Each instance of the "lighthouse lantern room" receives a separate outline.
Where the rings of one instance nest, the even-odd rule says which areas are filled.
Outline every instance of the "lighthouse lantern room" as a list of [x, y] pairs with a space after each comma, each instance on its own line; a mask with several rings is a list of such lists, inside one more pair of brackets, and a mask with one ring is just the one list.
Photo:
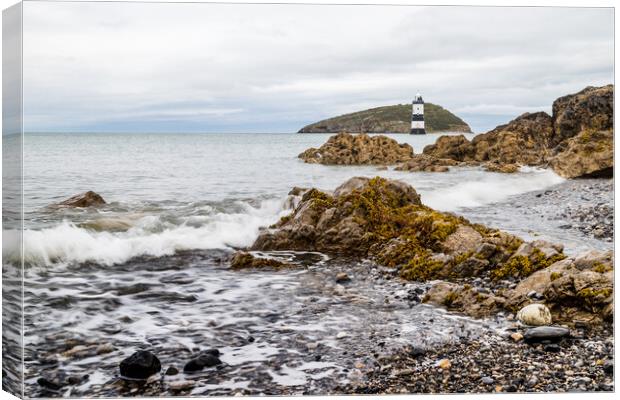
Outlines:
[[418, 93], [412, 103], [412, 110], [411, 129], [410, 134], [425, 134], [424, 113], [424, 102], [421, 95]]

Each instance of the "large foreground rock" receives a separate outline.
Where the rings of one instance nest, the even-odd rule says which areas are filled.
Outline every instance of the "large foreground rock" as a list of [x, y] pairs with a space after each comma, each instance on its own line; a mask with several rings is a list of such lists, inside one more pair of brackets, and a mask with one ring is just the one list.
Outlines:
[[313, 148], [308, 149], [298, 156], [307, 163], [317, 163], [331, 165], [387, 165], [400, 163], [410, 160], [413, 156], [413, 148], [407, 144], [400, 144], [395, 140], [382, 135], [375, 136], [371, 136], [364, 134], [354, 135], [346, 133], [342, 133], [331, 137], [319, 149]]
[[523, 246], [523, 240], [510, 234], [471, 223], [465, 219], [449, 213], [441, 213], [423, 205], [415, 189], [403, 182], [377, 177], [373, 179], [357, 177], [346, 181], [331, 194], [315, 189], [306, 192], [292, 214], [284, 218], [272, 227], [262, 230], [252, 248], [256, 250], [285, 250], [318, 251], [330, 254], [370, 257], [384, 265], [398, 268], [401, 277], [412, 280], [427, 280], [487, 275], [495, 279], [517, 279], [528, 275], [562, 257], [557, 251], [548, 254], [534, 245], [527, 247], [519, 254], [515, 255]]

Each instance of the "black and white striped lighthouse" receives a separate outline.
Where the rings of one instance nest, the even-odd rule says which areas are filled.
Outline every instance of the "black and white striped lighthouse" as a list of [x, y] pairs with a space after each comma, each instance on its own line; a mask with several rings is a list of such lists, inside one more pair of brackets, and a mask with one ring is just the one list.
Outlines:
[[412, 103], [412, 110], [411, 129], [410, 134], [425, 134], [424, 115], [424, 102], [420, 94], [418, 93]]

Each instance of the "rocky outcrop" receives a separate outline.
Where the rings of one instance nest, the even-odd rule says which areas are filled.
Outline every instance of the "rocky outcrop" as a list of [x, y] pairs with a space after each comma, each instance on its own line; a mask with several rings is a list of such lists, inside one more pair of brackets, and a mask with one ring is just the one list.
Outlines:
[[553, 253], [538, 247], [542, 242], [524, 247], [521, 239], [510, 234], [471, 223], [465, 219], [448, 213], [441, 213], [423, 205], [415, 189], [403, 182], [376, 177], [372, 179], [356, 177], [347, 181], [330, 194], [314, 189], [306, 192], [292, 214], [271, 227], [262, 231], [252, 247], [256, 250], [291, 250], [316, 251], [332, 254], [369, 257], [384, 265], [397, 268], [401, 277], [411, 280], [426, 280], [477, 276], [484, 275], [494, 279], [521, 278], [547, 266], [560, 256], [558, 252]]
[[524, 114], [507, 124], [475, 137], [470, 142], [463, 136], [441, 136], [435, 144], [424, 147], [423, 153], [429, 156], [480, 165], [484, 165], [487, 170], [498, 172], [516, 172], [521, 165], [538, 166], [549, 166], [562, 176], [569, 178], [588, 177], [610, 177], [613, 173], [613, 84], [597, 88], [589, 87], [576, 94], [565, 96], [556, 100], [553, 105], [553, 116], [541, 112]]
[[539, 297], [550, 310], [555, 320], [572, 322], [579, 321], [589, 323], [612, 319], [613, 315], [613, 264], [611, 252], [602, 253], [594, 251], [572, 258], [568, 258], [557, 262], [544, 269], [535, 272], [528, 277], [519, 282], [515, 289], [507, 293], [507, 308], [514, 310], [535, 302], [534, 298]]
[[577, 93], [561, 97], [554, 101], [552, 108], [553, 120], [553, 129], [554, 133], [550, 140], [549, 147], [553, 148], [584, 131], [602, 131], [613, 130], [613, 103], [614, 85], [607, 85], [602, 87], [588, 87]]
[[[270, 227], [262, 229], [251, 249], [259, 251], [290, 250], [323, 252], [331, 255], [367, 258], [396, 271], [402, 279], [421, 281], [436, 281], [425, 296], [425, 301], [475, 317], [484, 317], [505, 309], [514, 313], [531, 304], [539, 303], [550, 309], [554, 322], [571, 322], [579, 320], [595, 323], [611, 318], [613, 314], [613, 278], [611, 253], [591, 253], [568, 259], [563, 253], [563, 246], [542, 240], [526, 242], [511, 234], [472, 223], [461, 217], [436, 211], [422, 204], [420, 197], [414, 188], [402, 182], [378, 177], [372, 178], [356, 177], [348, 180], [331, 193], [313, 189], [295, 190], [300, 197], [292, 213]], [[246, 253], [238, 253], [232, 264], [254, 267], [255, 259]], [[469, 282], [486, 282], [491, 289], [462, 283]]]
[[105, 200], [98, 194], [92, 191], [88, 191], [83, 193], [73, 196], [68, 199], [54, 205], [56, 207], [72, 207], [81, 208], [97, 206], [104, 205], [106, 204]]
[[[300, 133], [336, 133], [340, 132], [371, 133], [409, 133], [411, 128], [411, 103], [390, 106], [380, 107], [343, 115], [323, 120], [306, 126], [298, 131]], [[431, 103], [425, 103], [425, 127], [427, 132], [471, 132], [470, 127], [461, 119], [442, 107]]]
[[413, 148], [407, 144], [400, 144], [395, 140], [382, 135], [376, 136], [370, 136], [365, 134], [355, 135], [344, 133], [330, 137], [327, 142], [317, 149], [313, 148], [308, 149], [298, 156], [307, 163], [317, 163], [331, 165], [387, 165], [399, 163], [410, 160], [413, 156]]
[[566, 178], [611, 178], [613, 175], [613, 156], [614, 151], [612, 130], [600, 131], [596, 131], [587, 130], [581, 132], [576, 136], [569, 139], [563, 145], [563, 149], [550, 159], [550, 165], [556, 173]]
[[501, 125], [489, 132], [476, 136], [471, 142], [462, 135], [456, 136], [441, 136], [435, 144], [424, 147], [423, 153], [429, 155], [440, 158], [447, 158], [462, 162], [479, 163], [486, 163], [500, 165], [510, 164], [529, 165], [538, 165], [544, 162], [548, 152], [546, 144], [552, 132], [552, 121], [550, 116], [543, 112], [530, 114], [526, 113], [505, 125]]

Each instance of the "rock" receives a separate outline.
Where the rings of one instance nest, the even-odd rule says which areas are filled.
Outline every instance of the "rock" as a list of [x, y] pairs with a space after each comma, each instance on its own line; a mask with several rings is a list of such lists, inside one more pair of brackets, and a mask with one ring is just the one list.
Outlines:
[[329, 138], [328, 141], [319, 148], [311, 148], [306, 150], [298, 156], [307, 163], [317, 163], [331, 165], [390, 165], [407, 161], [413, 157], [413, 148], [408, 144], [400, 144], [395, 140], [383, 135], [371, 136], [364, 134], [354, 135], [346, 133], [340, 133]]
[[521, 333], [517, 332], [510, 334], [511, 339], [515, 342], [519, 342], [519, 341], [523, 340], [523, 335]]
[[289, 268], [294, 265], [288, 263], [271, 258], [260, 258], [253, 255], [247, 252], [239, 251], [233, 255], [230, 265], [232, 269], [264, 268], [270, 268], [274, 269]]
[[195, 358], [190, 360], [184, 367], [184, 372], [188, 373], [200, 371], [207, 367], [207, 368], [216, 366], [222, 363], [219, 357], [220, 353], [216, 348], [211, 350], [203, 351]]
[[567, 140], [561, 151], [551, 158], [549, 162], [552, 169], [559, 175], [565, 178], [611, 178], [613, 175], [614, 156], [613, 135], [613, 130], [599, 131], [585, 130], [576, 136]]
[[448, 172], [450, 166], [460, 165], [460, 162], [450, 159], [445, 159], [439, 158], [425, 154], [414, 154], [412, 159], [396, 167], [395, 170], [399, 171], [420, 172]]
[[346, 332], [342, 331], [340, 332], [338, 332], [336, 336], [336, 339], [342, 339], [348, 337], [348, 334]]
[[449, 159], [457, 161], [474, 161], [474, 149], [469, 140], [463, 135], [445, 135], [439, 137], [434, 144], [426, 146], [423, 150], [423, 155], [431, 156], [437, 159]]
[[490, 377], [486, 376], [485, 376], [481, 378], [481, 381], [483, 384], [490, 385], [494, 383], [494, 379]]
[[514, 173], [519, 171], [520, 167], [518, 164], [511, 164], [513, 163], [504, 164], [496, 162], [489, 162], [484, 164], [484, 169], [489, 172], [508, 173]]
[[437, 362], [437, 366], [442, 369], [445, 370], [447, 370], [451, 368], [451, 364], [450, 360], [446, 359], [442, 359]]
[[114, 351], [116, 349], [115, 348], [112, 344], [108, 343], [106, 343], [99, 345], [96, 349], [96, 354], [100, 355], [101, 354], [106, 354]]
[[469, 316], [480, 318], [492, 315], [502, 309], [505, 301], [503, 298], [489, 294], [481, 293], [471, 286], [445, 282], [436, 282], [428, 291], [423, 300], [423, 302], [461, 312]]
[[172, 366], [169, 366], [165, 372], [165, 375], [172, 376], [176, 375], [180, 372], [179, 371], [176, 367]]
[[560, 327], [550, 326], [538, 326], [540, 327], [531, 328], [525, 331], [524, 335], [524, 339], [526, 343], [534, 343], [546, 341], [552, 342], [556, 342], [570, 335], [569, 329]]
[[613, 84], [602, 87], [589, 87], [576, 94], [565, 96], [556, 100], [553, 105], [553, 116], [541, 112], [524, 114], [504, 125], [499, 126], [484, 134], [478, 135], [470, 142], [463, 136], [440, 136], [435, 144], [424, 147], [423, 154], [436, 159], [449, 159], [459, 163], [466, 163], [470, 165], [483, 165], [489, 171], [510, 173], [518, 171], [519, 165], [542, 166], [550, 165], [556, 173], [567, 178], [590, 177], [611, 177], [613, 173]]
[[593, 251], [579, 255], [573, 259], [569, 258], [553, 263], [548, 267], [535, 272], [518, 283], [514, 289], [507, 293], [506, 307], [515, 310], [531, 303], [531, 298], [527, 295], [533, 291], [542, 294], [554, 320], [573, 324], [575, 321], [593, 323], [609, 320], [613, 317], [613, 268], [611, 252], [602, 253], [597, 251]]
[[517, 315], [517, 319], [523, 323], [527, 325], [535, 326], [539, 326], [550, 325], [552, 322], [552, 318], [550, 310], [546, 306], [542, 304], [531, 304], [524, 307], [518, 311]]
[[561, 97], [555, 100], [552, 107], [554, 133], [550, 140], [550, 146], [554, 147], [588, 129], [596, 131], [603, 131], [613, 129], [613, 107], [614, 85], [607, 85], [600, 87], [588, 87], [577, 93]]
[[57, 204], [57, 206], [64, 207], [70, 207], [81, 208], [98, 206], [106, 204], [105, 200], [98, 194], [92, 191], [89, 191], [73, 196], [68, 199], [61, 202]]
[[170, 390], [177, 391], [190, 389], [194, 387], [196, 383], [195, 381], [189, 380], [182, 380], [178, 381], [172, 381], [168, 383]]
[[556, 353], [561, 351], [561, 349], [559, 345], [555, 344], [548, 344], [543, 347], [543, 348], [544, 351], [548, 352], [552, 352]]
[[337, 283], [342, 283], [349, 282], [350, 280], [350, 278], [347, 273], [343, 272], [341, 272], [337, 274], [335, 279]]
[[129, 357], [120, 362], [120, 373], [123, 377], [143, 380], [156, 373], [160, 372], [161, 366], [159, 359], [149, 351], [142, 350], [134, 353]]
[[[255, 250], [268, 251], [280, 250], [315, 251], [332, 254], [372, 258], [378, 263], [398, 270], [400, 277], [410, 280], [446, 279], [453, 276], [468, 277], [497, 272], [500, 279], [507, 273], [523, 277], [547, 265], [543, 252], [539, 251], [524, 265], [517, 260], [512, 262], [504, 272], [503, 265], [523, 241], [510, 234], [471, 223], [464, 218], [433, 210], [423, 205], [415, 189], [403, 182], [378, 177], [372, 178], [354, 177], [343, 183], [332, 194], [315, 189], [307, 191], [293, 212], [268, 229], [262, 229], [251, 248]], [[473, 252], [486, 243], [493, 253], [488, 259]], [[245, 254], [238, 254], [232, 264], [250, 265], [251, 259]]]
[[603, 368], [604, 372], [610, 375], [613, 375], [614, 365], [614, 361], [609, 359], [608, 359], [603, 362]]
[[455, 232], [449, 235], [445, 240], [442, 245], [444, 251], [449, 254], [461, 254], [475, 251], [482, 243], [482, 235], [470, 226], [462, 225], [457, 228]]

